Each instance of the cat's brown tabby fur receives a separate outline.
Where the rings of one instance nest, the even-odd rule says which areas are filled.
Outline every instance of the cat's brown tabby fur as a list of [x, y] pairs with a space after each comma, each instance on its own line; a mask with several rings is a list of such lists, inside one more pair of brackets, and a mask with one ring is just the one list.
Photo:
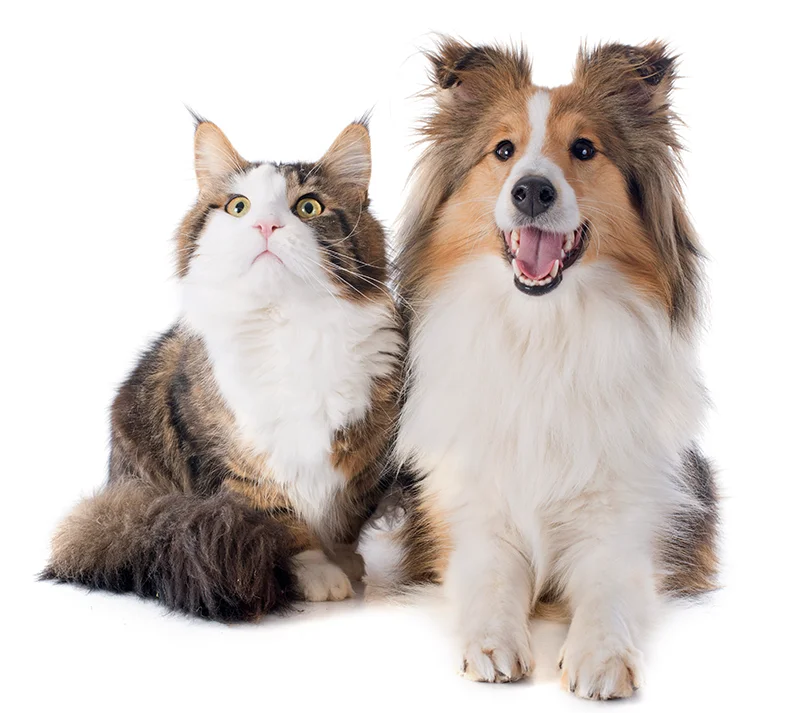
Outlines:
[[[185, 298], [186, 315], [147, 350], [117, 394], [111, 413], [111, 452], [107, 485], [80, 503], [57, 530], [46, 578], [156, 598], [172, 609], [220, 620], [252, 619], [297, 599], [340, 599], [353, 593], [335, 558], [351, 549], [390, 481], [386, 464], [397, 413], [398, 371], [402, 345], [388, 288], [383, 229], [368, 211], [369, 137], [362, 123], [348, 126], [318, 164], [257, 164], [242, 159], [215, 125], [200, 120], [196, 134], [196, 165], [201, 194], [178, 231], [178, 269], [184, 291], [198, 288], [223, 303], [233, 293], [237, 300], [224, 319], [247, 326], [216, 333], [203, 299]], [[292, 457], [277, 459], [265, 444], [274, 436], [281, 444], [317, 427], [324, 431], [317, 470], [301, 462], [295, 473]], [[220, 275], [221, 258], [213, 254], [219, 245], [244, 254], [244, 276]], [[264, 412], [275, 411], [274, 430], [266, 434], [252, 425]], [[228, 355], [240, 355], [240, 373], [229, 374]], [[350, 552], [350, 576], [358, 577], [359, 559]], [[247, 396], [264, 391], [263, 401], [242, 399], [240, 384]], [[261, 345], [252, 377], [247, 361]], [[310, 317], [301, 322], [294, 311], [299, 303]], [[303, 389], [319, 380], [318, 391], [309, 396]], [[300, 342], [312, 345], [294, 354], [291, 350]], [[306, 412], [294, 407], [313, 400]], [[340, 337], [351, 345], [337, 351]], [[314, 485], [317, 478], [327, 478], [325, 487]]]

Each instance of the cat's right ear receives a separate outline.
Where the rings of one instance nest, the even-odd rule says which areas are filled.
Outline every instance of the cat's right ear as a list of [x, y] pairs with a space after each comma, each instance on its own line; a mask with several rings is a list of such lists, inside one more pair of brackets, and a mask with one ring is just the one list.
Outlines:
[[222, 179], [226, 178], [232, 173], [244, 170], [248, 163], [239, 155], [220, 128], [211, 122], [201, 120], [197, 122], [195, 134], [195, 168], [198, 184], [201, 192], [209, 190]]

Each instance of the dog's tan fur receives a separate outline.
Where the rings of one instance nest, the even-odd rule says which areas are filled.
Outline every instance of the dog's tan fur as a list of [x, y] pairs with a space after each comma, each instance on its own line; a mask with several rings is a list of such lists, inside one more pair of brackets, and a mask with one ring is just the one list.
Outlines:
[[[669, 99], [675, 78], [674, 59], [660, 42], [637, 47], [610, 44], [579, 51], [572, 84], [550, 90], [551, 104], [543, 153], [560, 167], [576, 193], [581, 213], [591, 226], [591, 238], [582, 260], [610, 259], [641, 294], [667, 311], [676, 328], [691, 334], [701, 311], [700, 249], [683, 204], [676, 152], [680, 147]], [[526, 103], [538, 88], [532, 83], [530, 63], [525, 49], [469, 45], [445, 36], [429, 57], [435, 109], [423, 121], [420, 138], [426, 149], [415, 168], [415, 183], [401, 225], [400, 290], [410, 320], [424, 315], [426, 303], [465, 261], [482, 253], [503, 254], [504, 246], [492, 212], [502, 185], [531, 137]], [[676, 524], [679, 536], [661, 548], [672, 574], [660, 583], [664, 591], [688, 595], [713, 588], [717, 571], [715, 489], [707, 464], [696, 454], [687, 455], [687, 468], [703, 472], [694, 485], [710, 509], [696, 518]], [[434, 504], [421, 502], [405, 533], [412, 545], [406, 558], [404, 581], [439, 579], [448, 548], [445, 525], [436, 517]], [[571, 159], [569, 148], [577, 136], [591, 139], [599, 151], [594, 161], [582, 163]], [[492, 153], [499, 140], [509, 139], [517, 146], [513, 159], [499, 163]], [[553, 598], [537, 603], [537, 611], [562, 619], [566, 610]]]

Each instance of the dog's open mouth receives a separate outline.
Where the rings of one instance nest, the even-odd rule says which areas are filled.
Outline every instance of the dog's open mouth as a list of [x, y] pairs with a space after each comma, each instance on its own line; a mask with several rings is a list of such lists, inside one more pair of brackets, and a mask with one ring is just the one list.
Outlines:
[[588, 236], [588, 227], [585, 222], [576, 230], [570, 233], [557, 233], [544, 231], [532, 226], [527, 226], [504, 232], [507, 255], [514, 271], [514, 285], [523, 292], [532, 295], [542, 295], [551, 291], [561, 283], [563, 272], [577, 261], [584, 251]]

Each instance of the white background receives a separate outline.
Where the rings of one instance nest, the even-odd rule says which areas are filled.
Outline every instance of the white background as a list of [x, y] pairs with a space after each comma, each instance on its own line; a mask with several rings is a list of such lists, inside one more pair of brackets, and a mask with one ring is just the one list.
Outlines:
[[796, 18], [768, 1], [752, 4], [565, 2], [378, 3], [221, 2], [208, 3], [59, 4], [13, 3], [0, 20], [0, 208], [2, 319], [2, 579], [0, 707], [6, 710], [344, 710], [590, 710], [557, 687], [554, 664], [562, 630], [551, 625], [535, 638], [537, 670], [533, 683], [499, 686], [472, 684], [455, 675], [456, 653], [435, 609], [346, 603], [309, 608], [302, 615], [245, 626], [222, 626], [166, 614], [153, 603], [33, 581], [46, 559], [51, 530], [77, 498], [101, 484], [105, 474], [108, 405], [142, 346], [177, 317], [171, 234], [193, 199], [192, 126], [183, 101], [221, 125], [244, 156], [255, 159], [317, 159], [344, 124], [374, 106], [372, 195], [376, 214], [390, 225], [397, 215], [413, 155], [411, 126], [424, 107], [410, 96], [424, 86], [425, 65], [418, 49], [432, 45], [431, 30], [460, 34], [471, 42], [525, 40], [534, 57], [534, 80], [545, 85], [567, 82], [580, 40], [639, 42], [661, 36], [683, 54], [682, 79], [674, 102], [685, 120], [687, 199], [710, 257], [711, 311], [701, 358], [715, 405], [703, 444], [719, 465], [724, 502], [724, 589], [703, 605], [669, 611], [648, 649], [647, 687], [629, 705], [646, 710], [789, 710], [797, 703], [798, 633], [797, 600], [798, 425], [798, 163]]

